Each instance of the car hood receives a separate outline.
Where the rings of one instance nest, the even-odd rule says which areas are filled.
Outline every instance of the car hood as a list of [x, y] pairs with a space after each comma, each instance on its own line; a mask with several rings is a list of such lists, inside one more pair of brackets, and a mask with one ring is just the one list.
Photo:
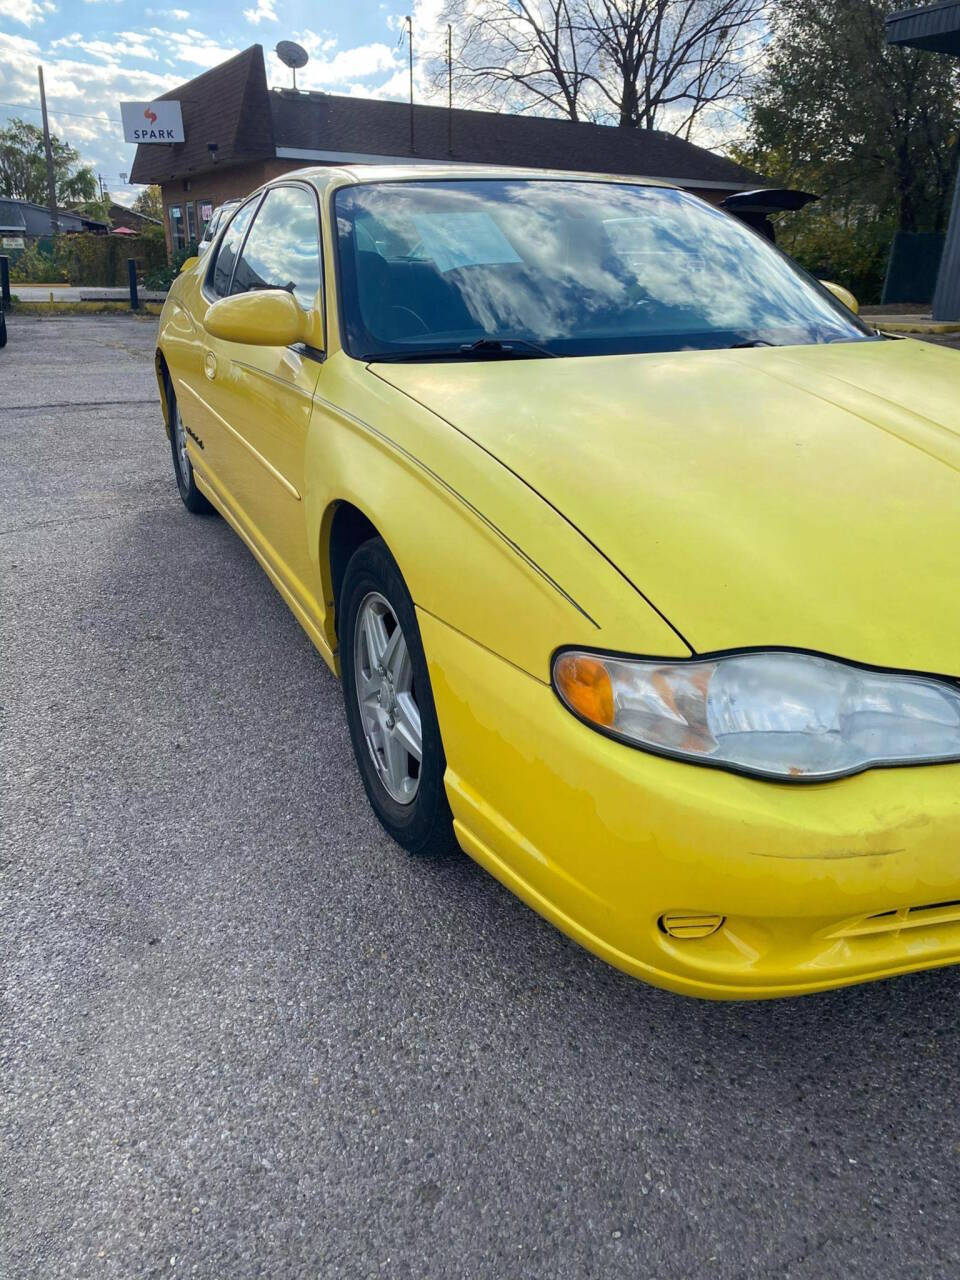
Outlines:
[[546, 360], [372, 366], [374, 373], [445, 419], [533, 488], [618, 567], [699, 652], [752, 645], [794, 645], [880, 665], [960, 674], [960, 354], [914, 341], [880, 341], [822, 346]]

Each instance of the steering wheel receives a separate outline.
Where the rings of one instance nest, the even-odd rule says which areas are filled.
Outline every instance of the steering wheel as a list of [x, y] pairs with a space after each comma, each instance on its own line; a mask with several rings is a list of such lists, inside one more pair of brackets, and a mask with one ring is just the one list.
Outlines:
[[420, 315], [410, 308], [403, 305], [395, 304], [390, 306], [389, 310], [411, 318], [419, 328], [419, 332], [424, 333], [430, 333], [430, 328]]

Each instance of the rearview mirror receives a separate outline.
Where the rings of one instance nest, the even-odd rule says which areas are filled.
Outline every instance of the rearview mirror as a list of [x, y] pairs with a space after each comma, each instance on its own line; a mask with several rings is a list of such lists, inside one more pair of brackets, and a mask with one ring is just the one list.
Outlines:
[[857, 300], [851, 292], [842, 286], [836, 284], [825, 280], [820, 280], [821, 285], [831, 292], [836, 298], [855, 314], [859, 314], [859, 305]]
[[290, 293], [281, 289], [270, 289], [238, 294], [220, 299], [209, 308], [204, 319], [204, 327], [214, 337], [233, 342], [245, 344], [284, 347], [306, 340], [310, 327], [310, 319]]

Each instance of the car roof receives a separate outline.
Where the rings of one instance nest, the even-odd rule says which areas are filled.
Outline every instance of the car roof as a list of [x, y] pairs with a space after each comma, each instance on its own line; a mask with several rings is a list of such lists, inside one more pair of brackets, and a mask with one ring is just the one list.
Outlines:
[[477, 165], [431, 164], [374, 164], [308, 167], [290, 172], [273, 181], [280, 182], [294, 178], [309, 181], [321, 191], [362, 183], [428, 180], [465, 180], [490, 179], [586, 181], [602, 183], [626, 183], [642, 186], [669, 187], [673, 185], [662, 180], [631, 175]]

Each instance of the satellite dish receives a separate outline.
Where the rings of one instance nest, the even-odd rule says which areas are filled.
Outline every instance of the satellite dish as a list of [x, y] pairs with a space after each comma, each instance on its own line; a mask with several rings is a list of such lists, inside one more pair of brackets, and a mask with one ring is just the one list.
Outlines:
[[295, 42], [287, 40], [281, 40], [275, 48], [275, 53], [281, 61], [293, 71], [293, 87], [296, 88], [296, 70], [306, 65], [309, 59], [307, 51], [300, 45]]

